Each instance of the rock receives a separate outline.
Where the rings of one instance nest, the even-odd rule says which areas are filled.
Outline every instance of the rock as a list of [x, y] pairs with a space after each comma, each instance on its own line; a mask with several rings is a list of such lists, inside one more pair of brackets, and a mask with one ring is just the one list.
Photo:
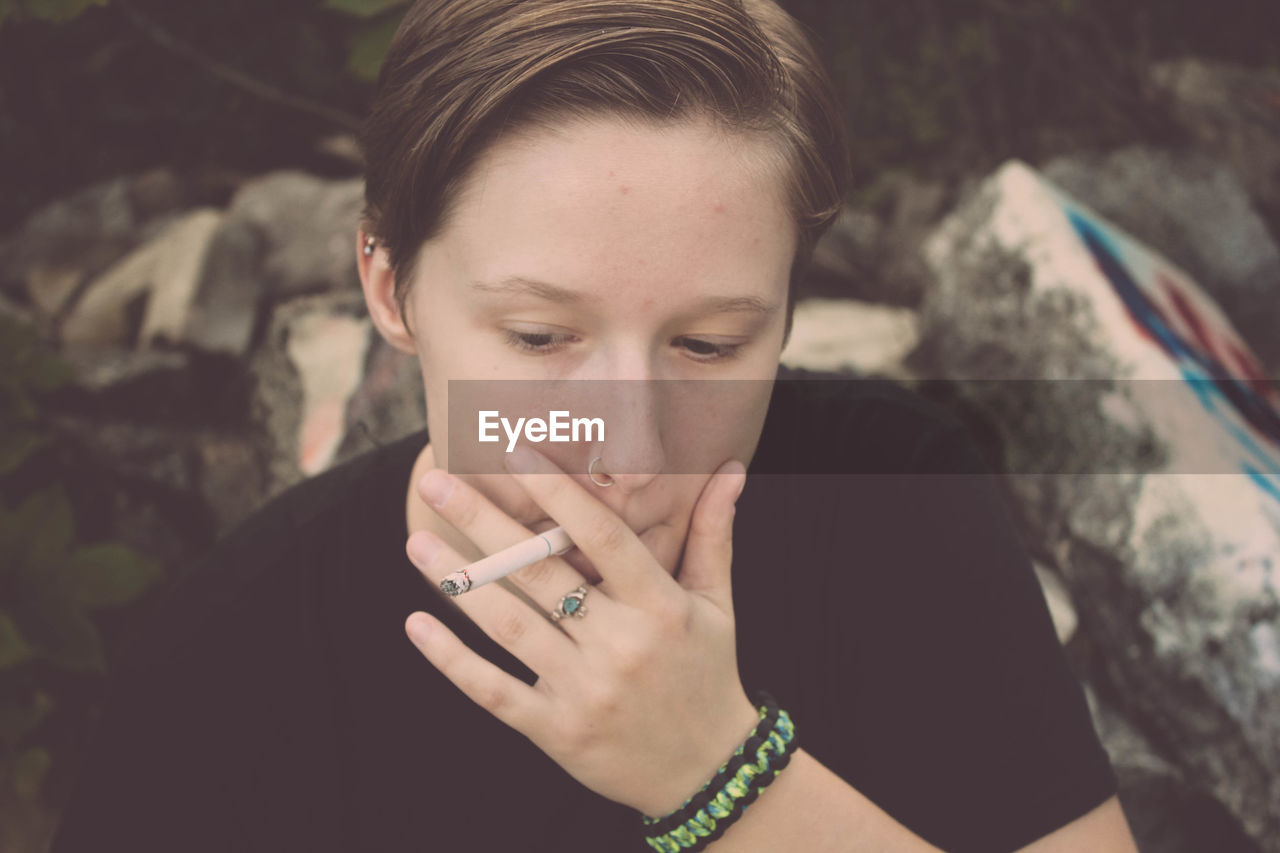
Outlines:
[[185, 381], [185, 373], [189, 365], [189, 357], [182, 352], [157, 350], [141, 350], [64, 347], [59, 356], [71, 367], [75, 385], [92, 392], [106, 392], [125, 384], [145, 379], [159, 373], [184, 376], [179, 381]]
[[85, 419], [115, 420], [155, 425], [183, 425], [189, 428], [237, 429], [247, 423], [250, 409], [250, 381], [244, 366], [236, 359], [190, 351], [108, 349], [94, 348], [65, 348], [62, 355], [72, 369], [73, 377], [69, 387], [58, 393], [58, 410]]
[[195, 462], [198, 473], [200, 494], [214, 515], [216, 537], [221, 537], [254, 512], [265, 500], [268, 494], [268, 443], [263, 436], [250, 430], [242, 430], [235, 433], [207, 433], [200, 436], [194, 444]]
[[299, 315], [290, 325], [287, 351], [301, 379], [303, 392], [302, 428], [299, 440], [299, 466], [304, 475], [310, 476], [327, 469], [345, 435], [347, 403], [359, 385], [372, 323], [367, 319], [338, 312], [316, 312]]
[[197, 209], [176, 220], [158, 236], [133, 251], [88, 285], [61, 325], [61, 338], [67, 344], [76, 346], [132, 344], [137, 336], [146, 344], [160, 338], [178, 341], [188, 318], [187, 308], [198, 286], [208, 248], [221, 217], [219, 212], [209, 209]]
[[[36, 211], [11, 235], [0, 242], [0, 291], [13, 298], [23, 289], [42, 312], [48, 313], [49, 306], [62, 307], [74, 287], [67, 282], [81, 283], [97, 275], [166, 228], [183, 194], [175, 176], [167, 170], [154, 170], [138, 176], [124, 176], [89, 186], [69, 197], [53, 201]], [[52, 293], [44, 291], [49, 282], [58, 282]]]
[[1094, 724], [1118, 778], [1119, 796], [1139, 850], [1165, 853], [1196, 853], [1208, 849], [1238, 853], [1256, 853], [1258, 846], [1242, 832], [1238, 824], [1214, 797], [1163, 756], [1151, 742], [1110, 703], [1102, 701], [1085, 685]]
[[192, 323], [191, 306], [200, 287], [209, 250], [222, 219], [222, 213], [212, 209], [198, 209], [187, 214], [159, 238], [165, 248], [152, 273], [151, 290], [138, 341], [143, 345], [150, 345], [160, 339], [176, 344], [186, 339], [186, 330]]
[[1002, 430], [1003, 463], [1022, 523], [1060, 570], [1078, 607], [1079, 629], [1106, 662], [1099, 684], [1123, 699], [1131, 721], [1166, 749], [1168, 761], [1210, 793], [1264, 851], [1280, 851], [1280, 545], [1280, 398], [1231, 322], [1186, 273], [1066, 195], [1024, 165], [1013, 161], [1000, 170], [930, 238], [925, 251], [938, 280], [921, 311], [921, 347], [907, 360], [918, 373], [943, 378]]
[[203, 350], [244, 356], [250, 349], [265, 291], [260, 272], [266, 247], [261, 232], [240, 221], [229, 219], [223, 220], [212, 237], [199, 285], [188, 307], [188, 316], [181, 325], [180, 339]]
[[345, 436], [347, 404], [360, 383], [372, 329], [360, 292], [338, 292], [293, 300], [277, 308], [265, 341], [251, 364], [256, 383], [253, 420], [263, 427], [272, 440], [270, 490], [272, 494], [331, 465]]
[[1072, 156], [1055, 159], [1042, 169], [1045, 177], [1138, 240], [1158, 250], [1205, 287], [1266, 366], [1268, 375], [1280, 376], [1280, 272], [1280, 252], [1265, 223], [1252, 206], [1248, 194], [1231, 168], [1205, 154], [1172, 152], [1137, 147], [1118, 150], [1105, 156]]
[[1033, 561], [1033, 567], [1045, 597], [1059, 642], [1065, 646], [1074, 636], [1078, 623], [1078, 619], [1068, 589], [1056, 573], [1039, 563]]
[[336, 290], [360, 290], [355, 261], [355, 235], [363, 202], [363, 183], [361, 179], [329, 181], [299, 172], [281, 171], [247, 183], [235, 194], [227, 211], [228, 219], [255, 228], [263, 235], [265, 247], [262, 279], [273, 299], [284, 299], [304, 294]]
[[83, 271], [73, 267], [36, 265], [29, 270], [25, 282], [25, 288], [28, 299], [35, 310], [42, 319], [51, 320], [61, 314], [77, 291], [83, 277]]
[[400, 351], [391, 346], [378, 334], [372, 334], [362, 380], [348, 401], [346, 416], [346, 435], [332, 463], [337, 464], [376, 447], [422, 429], [426, 424], [425, 390], [417, 357]]
[[846, 206], [815, 249], [814, 259], [805, 281], [804, 294], [832, 296], [913, 308], [918, 306], [932, 278], [921, 252], [921, 243], [945, 211], [951, 194], [944, 185], [899, 173], [888, 173], [866, 192], [860, 204]]
[[909, 309], [868, 304], [852, 300], [815, 299], [803, 300], [797, 303], [791, 337], [781, 359], [785, 365], [819, 371], [851, 371], [858, 374], [902, 375], [901, 361], [916, 346], [918, 339], [916, 312]]
[[35, 211], [17, 231], [0, 245], [0, 269], [17, 280], [25, 279], [28, 271], [35, 266], [79, 269], [88, 274], [95, 273], [136, 245], [138, 223], [130, 196], [129, 178], [121, 177], [90, 186], [67, 198], [56, 200]]
[[89, 285], [61, 326], [62, 341], [73, 346], [99, 345], [103, 346], [132, 344], [150, 293], [156, 271], [167, 251], [163, 240], [156, 240], [132, 251]]
[[1148, 74], [1149, 86], [1165, 100], [1172, 116], [1204, 150], [1226, 160], [1258, 203], [1269, 210], [1275, 223], [1280, 215], [1280, 140], [1280, 72], [1274, 70], [1254, 70], [1228, 64], [1191, 58], [1153, 64]]

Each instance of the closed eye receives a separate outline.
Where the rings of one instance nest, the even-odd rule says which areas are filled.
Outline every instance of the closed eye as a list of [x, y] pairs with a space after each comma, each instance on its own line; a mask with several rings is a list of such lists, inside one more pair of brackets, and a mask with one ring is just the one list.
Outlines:
[[[573, 335], [546, 332], [542, 333], [519, 332], [514, 330], [504, 330], [504, 336], [509, 345], [518, 350], [538, 355], [549, 355], [559, 351], [575, 339]], [[693, 360], [701, 362], [712, 362], [732, 359], [738, 355], [742, 343], [722, 344], [685, 336], [675, 338], [674, 342], [693, 356]]]

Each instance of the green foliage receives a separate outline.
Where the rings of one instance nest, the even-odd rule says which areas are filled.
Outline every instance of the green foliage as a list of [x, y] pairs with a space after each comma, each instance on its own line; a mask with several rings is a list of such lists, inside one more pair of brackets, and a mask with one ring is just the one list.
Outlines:
[[[78, 543], [73, 506], [62, 483], [48, 482], [31, 489], [14, 507], [0, 497], [0, 781], [7, 782], [20, 798], [35, 799], [53, 758], [45, 747], [27, 742], [54, 705], [53, 695], [33, 682], [34, 674], [52, 667], [72, 673], [103, 675], [107, 666], [101, 636], [90, 612], [131, 603], [162, 578], [161, 566], [116, 543]], [[54, 443], [40, 410], [45, 395], [65, 384], [69, 377], [68, 367], [42, 347], [33, 329], [0, 317], [0, 457], [0, 487], [17, 475], [38, 451]]]
[[23, 802], [33, 802], [38, 798], [41, 786], [51, 764], [51, 757], [46, 749], [39, 747], [30, 747], [19, 753], [13, 762], [12, 773], [14, 790]]
[[382, 14], [390, 9], [407, 6], [410, 0], [325, 0], [322, 4], [325, 8], [333, 9], [359, 18], [371, 18]]
[[63, 23], [74, 19], [91, 6], [106, 6], [110, 0], [23, 0], [20, 7], [16, 0], [0, 0], [0, 25], [9, 17], [19, 17], [23, 11], [26, 17], [58, 23]]
[[363, 22], [356, 29], [349, 43], [349, 52], [346, 69], [359, 79], [371, 81], [376, 79], [382, 63], [393, 36], [400, 23], [403, 13], [400, 12]]

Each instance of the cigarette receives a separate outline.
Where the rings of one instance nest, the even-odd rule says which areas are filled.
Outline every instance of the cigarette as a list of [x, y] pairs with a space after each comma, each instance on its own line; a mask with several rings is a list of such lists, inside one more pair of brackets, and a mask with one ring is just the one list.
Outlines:
[[558, 526], [486, 557], [446, 576], [439, 584], [441, 590], [451, 596], [457, 596], [481, 585], [495, 581], [525, 567], [554, 555], [562, 554], [573, 548], [574, 544], [562, 527]]

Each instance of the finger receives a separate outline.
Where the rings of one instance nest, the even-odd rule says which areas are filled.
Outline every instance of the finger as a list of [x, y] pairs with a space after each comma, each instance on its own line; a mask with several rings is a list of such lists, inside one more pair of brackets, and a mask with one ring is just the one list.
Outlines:
[[[440, 469], [431, 469], [419, 482], [420, 492], [440, 516], [456, 528], [486, 554], [491, 554], [531, 537], [534, 533], [493, 504], [486, 496], [460, 478]], [[546, 613], [553, 611], [565, 595], [585, 583], [583, 575], [567, 562], [559, 557], [550, 557], [523, 568], [508, 576], [508, 580], [517, 586]], [[602, 608], [605, 594], [592, 595], [594, 605]], [[469, 591], [458, 599], [465, 599], [475, 593]]]
[[[498, 584], [492, 582], [453, 599], [466, 615], [492, 639], [540, 676], [555, 677], [569, 667], [576, 660], [578, 651], [573, 640], [545, 617]], [[438, 586], [443, 577], [465, 566], [468, 562], [435, 535], [425, 531], [417, 531], [406, 541], [406, 553], [431, 584]]]
[[530, 738], [539, 721], [546, 718], [549, 700], [541, 692], [507, 673], [469, 648], [443, 623], [424, 613], [413, 613], [406, 621], [406, 633], [424, 657], [469, 698], [507, 725]]
[[610, 595], [615, 600], [638, 604], [652, 598], [670, 578], [660, 567], [637, 536], [616, 513], [587, 492], [578, 482], [541, 454], [524, 445], [520, 445], [506, 457], [506, 463], [516, 480], [535, 502], [564, 528], [578, 549], [590, 560], [609, 587]]
[[736, 501], [745, 485], [745, 467], [738, 460], [730, 460], [720, 467], [704, 487], [693, 513], [679, 578], [680, 585], [688, 591], [701, 593], [723, 604], [731, 605], [731, 576], [733, 523]]

